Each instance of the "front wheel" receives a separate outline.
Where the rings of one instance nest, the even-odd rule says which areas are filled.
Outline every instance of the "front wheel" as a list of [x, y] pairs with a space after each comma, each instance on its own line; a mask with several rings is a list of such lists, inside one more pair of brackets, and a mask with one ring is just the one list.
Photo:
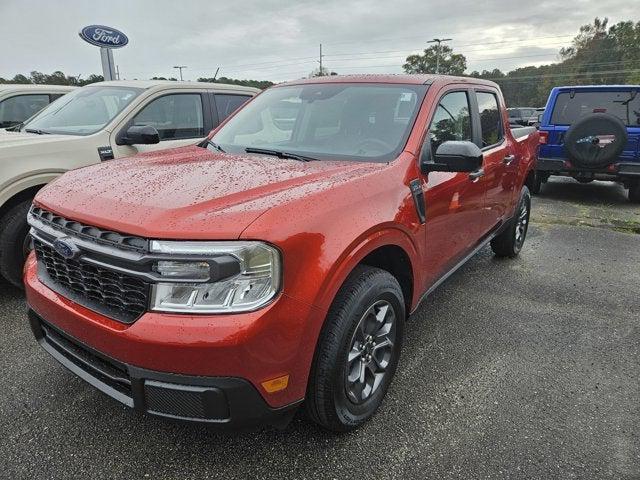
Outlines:
[[516, 213], [505, 230], [499, 235], [492, 239], [491, 243], [491, 247], [496, 256], [513, 258], [517, 256], [521, 250], [527, 235], [530, 213], [531, 199], [528, 187], [524, 186], [521, 194]]
[[22, 271], [28, 250], [28, 236], [29, 227], [27, 223], [27, 214], [31, 204], [31, 199], [17, 204], [10, 208], [0, 219], [0, 274], [8, 281], [19, 288], [23, 288], [22, 275]]
[[371, 417], [379, 407], [395, 373], [403, 340], [405, 309], [402, 291], [396, 279], [388, 271], [368, 266], [358, 266], [351, 274], [339, 291], [330, 309], [318, 343], [309, 380], [305, 409], [312, 420], [327, 429], [338, 432], [351, 430], [361, 425]]

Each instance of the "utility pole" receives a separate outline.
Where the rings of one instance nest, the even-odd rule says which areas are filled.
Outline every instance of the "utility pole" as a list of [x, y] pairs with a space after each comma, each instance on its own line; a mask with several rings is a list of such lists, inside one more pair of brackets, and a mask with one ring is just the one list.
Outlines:
[[172, 67], [175, 69], [179, 69], [180, 75], [180, 81], [184, 81], [183, 80], [182, 70], [187, 68], [187, 66], [181, 65], [177, 66]]
[[213, 82], [215, 82], [220, 69], [220, 68], [219, 66], [216, 70], [215, 74], [213, 78]]
[[436, 58], [436, 74], [439, 74], [440, 61], [441, 47], [441, 43], [444, 42], [450, 41], [453, 39], [449, 38], [445, 38], [441, 39], [437, 38], [434, 38], [433, 40], [426, 42], [429, 43], [437, 43]]
[[322, 48], [322, 44], [320, 44], [319, 47], [319, 75], [317, 76], [322, 76], [324, 75], [323, 66], [323, 61], [322, 63], [323, 57]]

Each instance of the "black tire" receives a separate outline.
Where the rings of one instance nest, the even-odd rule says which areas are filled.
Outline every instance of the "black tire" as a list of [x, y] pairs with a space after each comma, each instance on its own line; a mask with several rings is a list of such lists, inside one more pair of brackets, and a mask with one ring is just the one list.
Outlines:
[[[404, 331], [405, 305], [401, 288], [395, 277], [385, 270], [367, 266], [358, 266], [350, 275], [339, 291], [329, 311], [318, 342], [309, 379], [306, 398], [306, 411], [311, 420], [325, 428], [337, 432], [344, 432], [357, 428], [373, 416], [381, 403], [394, 375], [400, 355]], [[369, 325], [375, 328], [387, 321], [378, 319], [387, 304], [386, 314], [395, 316], [386, 338], [393, 338], [390, 351], [382, 350], [385, 341], [374, 342], [368, 355], [366, 351], [367, 344], [358, 343], [357, 337]], [[371, 389], [365, 388], [355, 394], [358, 385], [368, 384], [373, 376]], [[386, 365], [379, 380], [373, 369], [380, 368], [385, 361]], [[351, 372], [356, 372], [354, 381], [349, 378]], [[350, 360], [356, 352], [364, 352]]]
[[619, 157], [623, 150], [628, 138], [626, 127], [622, 121], [613, 115], [602, 113], [596, 113], [585, 116], [576, 122], [568, 129], [563, 141], [569, 157], [577, 166], [589, 169], [597, 169], [606, 167]]
[[31, 200], [26, 200], [11, 207], [0, 219], [0, 275], [13, 285], [19, 288], [23, 288], [22, 271], [26, 257], [27, 249], [27, 236], [29, 229], [27, 222], [27, 214], [31, 204]]
[[629, 188], [628, 197], [630, 202], [635, 203], [640, 203], [640, 182], [636, 182], [638, 183], [632, 184]]
[[543, 180], [542, 176], [539, 172], [535, 171], [536, 172], [533, 172], [531, 181], [528, 183], [528, 187], [532, 195], [537, 195], [540, 193]]
[[517, 256], [520, 252], [524, 243], [528, 229], [531, 205], [531, 198], [528, 187], [524, 186], [514, 216], [509, 222], [509, 224], [503, 232], [491, 240], [491, 248], [496, 256], [513, 258]]

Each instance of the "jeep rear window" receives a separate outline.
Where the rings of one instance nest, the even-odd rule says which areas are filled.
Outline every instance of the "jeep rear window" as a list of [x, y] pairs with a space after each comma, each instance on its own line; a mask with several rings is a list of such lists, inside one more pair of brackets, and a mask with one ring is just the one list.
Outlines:
[[607, 113], [618, 118], [627, 126], [640, 126], [640, 94], [634, 95], [631, 90], [621, 90], [619, 91], [600, 91], [584, 92], [576, 91], [573, 95], [569, 92], [562, 92], [558, 94], [552, 114], [551, 123], [558, 125], [570, 125], [586, 115], [597, 113]]

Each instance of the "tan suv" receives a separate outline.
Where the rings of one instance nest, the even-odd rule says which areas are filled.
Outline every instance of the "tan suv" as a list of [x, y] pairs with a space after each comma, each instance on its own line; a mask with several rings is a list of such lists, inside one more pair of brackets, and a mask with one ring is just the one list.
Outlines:
[[0, 84], [0, 128], [7, 128], [16, 126], [24, 122], [55, 100], [76, 88], [68, 86], [35, 84]]
[[40, 188], [66, 171], [119, 157], [131, 156], [138, 153], [175, 147], [197, 143], [230, 114], [260, 91], [254, 88], [214, 83], [158, 81], [111, 81], [92, 84], [75, 90], [31, 118], [17, 131], [0, 131], [0, 241], [0, 274], [7, 280], [17, 286], [22, 286], [21, 271], [27, 249], [27, 231], [26, 215], [33, 197]]

